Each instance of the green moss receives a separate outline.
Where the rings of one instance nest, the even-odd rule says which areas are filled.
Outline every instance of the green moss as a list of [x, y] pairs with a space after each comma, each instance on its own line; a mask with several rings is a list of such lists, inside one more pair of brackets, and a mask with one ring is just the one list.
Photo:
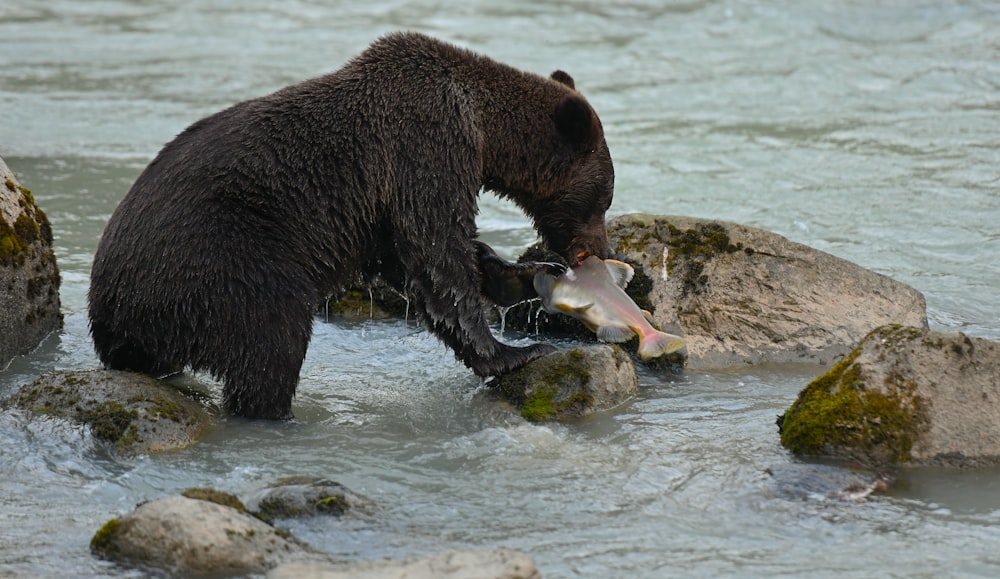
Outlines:
[[125, 448], [138, 440], [137, 426], [133, 423], [138, 417], [138, 411], [127, 409], [121, 402], [110, 401], [96, 404], [79, 412], [79, 419], [90, 425], [92, 433], [98, 438], [114, 444], [120, 448]]
[[666, 266], [668, 274], [673, 275], [676, 269], [681, 268], [683, 287], [686, 293], [697, 293], [708, 283], [708, 278], [703, 273], [706, 264], [717, 255], [736, 252], [743, 249], [742, 243], [733, 244], [724, 226], [717, 223], [705, 223], [686, 230], [681, 230], [672, 224], [668, 224], [669, 238], [667, 244], [670, 248]]
[[244, 504], [235, 495], [209, 488], [189, 488], [182, 492], [182, 496], [192, 499], [210, 502], [235, 509], [242, 513], [248, 512]]
[[[577, 349], [569, 351], [564, 359], [544, 369], [538, 377], [538, 386], [526, 394], [521, 409], [521, 414], [527, 421], [540, 422], [559, 418], [568, 415], [576, 415], [593, 406], [593, 397], [585, 391], [592, 375], [585, 368], [585, 354]], [[568, 391], [573, 392], [568, 396], [560, 397], [559, 393]]]
[[10, 225], [0, 216], [0, 265], [19, 265], [23, 264], [25, 258], [24, 253], [29, 245], [20, 237], [15, 228]]
[[527, 420], [534, 422], [542, 422], [553, 418], [555, 414], [553, 400], [558, 390], [554, 387], [547, 387], [545, 388], [538, 388], [527, 397], [521, 409], [521, 415]]
[[779, 421], [781, 444], [797, 455], [812, 456], [839, 456], [854, 459], [893, 463], [907, 462], [915, 440], [926, 427], [927, 422], [924, 404], [915, 393], [916, 385], [897, 373], [890, 373], [885, 380], [885, 393], [869, 389], [866, 376], [856, 360], [862, 350], [861, 345], [828, 372], [812, 381], [800, 394], [797, 400]]
[[168, 420], [179, 423], [184, 422], [184, 412], [180, 404], [165, 397], [161, 396], [151, 398], [146, 396], [133, 396], [126, 401], [131, 405], [145, 404], [144, 409], [145, 417], [153, 423], [161, 419]]
[[22, 194], [19, 203], [22, 210], [12, 226], [4, 219], [0, 217], [0, 265], [23, 265], [29, 245], [40, 239], [51, 244], [51, 227], [45, 214], [38, 208], [30, 191], [16, 184], [9, 179], [4, 183], [8, 190]]
[[327, 496], [320, 499], [315, 503], [316, 512], [328, 514], [341, 515], [347, 511], [349, 507], [344, 495], [336, 495]]
[[121, 521], [117, 517], [106, 522], [95, 534], [92, 538], [90, 544], [90, 549], [93, 554], [98, 557], [107, 560], [114, 560], [118, 551], [115, 541], [118, 536], [121, 529]]

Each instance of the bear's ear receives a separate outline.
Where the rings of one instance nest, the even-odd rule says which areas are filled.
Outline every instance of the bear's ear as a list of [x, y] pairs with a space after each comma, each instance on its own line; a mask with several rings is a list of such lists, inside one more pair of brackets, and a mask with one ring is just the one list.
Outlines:
[[558, 131], [573, 144], [588, 146], [596, 141], [598, 132], [596, 122], [588, 104], [580, 95], [570, 94], [565, 97], [556, 108], [554, 120]]
[[569, 74], [564, 71], [560, 70], [556, 70], [551, 74], [550, 78], [575, 90], [575, 84], [573, 78]]

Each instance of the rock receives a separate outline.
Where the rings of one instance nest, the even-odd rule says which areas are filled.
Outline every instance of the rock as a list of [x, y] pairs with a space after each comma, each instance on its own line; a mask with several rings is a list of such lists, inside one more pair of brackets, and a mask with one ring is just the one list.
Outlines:
[[925, 298], [915, 289], [839, 258], [791, 241], [771, 232], [731, 223], [682, 217], [633, 214], [617, 217], [607, 224], [612, 247], [636, 267], [638, 280], [649, 280], [648, 305], [659, 328], [687, 338], [687, 368], [716, 368], [771, 362], [801, 362], [825, 364], [845, 355], [870, 331], [889, 322], [927, 328]]
[[338, 483], [323, 478], [299, 476], [281, 479], [248, 500], [248, 507], [258, 515], [268, 520], [284, 518], [319, 515], [343, 516], [348, 515], [371, 515], [375, 509], [375, 503]]
[[358, 562], [339, 565], [298, 563], [292, 563], [280, 566], [268, 572], [267, 579], [491, 579], [541, 579], [541, 574], [529, 556], [519, 552], [502, 548], [494, 550], [453, 551], [433, 556]]
[[487, 385], [501, 397], [518, 407], [523, 418], [535, 422], [554, 420], [572, 420], [619, 405], [638, 393], [638, 378], [631, 358], [620, 347], [597, 345], [560, 351], [537, 359], [518, 370], [495, 378]]
[[70, 372], [55, 372], [42, 376], [2, 403], [7, 407], [17, 407], [37, 414], [64, 418], [88, 424], [94, 437], [105, 442], [116, 452], [123, 455], [131, 455], [172, 450], [188, 446], [206, 429], [212, 424], [212, 415], [197, 401], [165, 382], [142, 374], [121, 371], [93, 370]]
[[410, 315], [407, 298], [391, 287], [380, 278], [366, 280], [359, 276], [355, 276], [342, 291], [330, 296], [320, 307], [317, 314], [328, 318], [333, 317], [348, 320], [360, 320], [405, 319]]
[[60, 277], [52, 248], [52, 231], [46, 215], [36, 204], [30, 191], [21, 187], [13, 173], [0, 158], [0, 305], [0, 369], [4, 368], [14, 356], [26, 354], [35, 348], [49, 333], [62, 327], [59, 292]]
[[946, 333], [920, 328], [891, 325], [874, 330], [844, 359], [805, 388], [779, 422], [782, 444], [797, 455], [851, 459], [873, 465], [936, 465], [969, 466], [1000, 463], [1000, 344], [989, 340], [969, 337], [961, 333]]
[[180, 496], [162, 499], [140, 505], [133, 512], [108, 522], [95, 534], [91, 542], [91, 552], [103, 559], [137, 567], [160, 569], [179, 576], [208, 575], [218, 576], [260, 574], [282, 563], [293, 560], [319, 558], [304, 547], [288, 538], [288, 534], [269, 525], [241, 509], [215, 502]]

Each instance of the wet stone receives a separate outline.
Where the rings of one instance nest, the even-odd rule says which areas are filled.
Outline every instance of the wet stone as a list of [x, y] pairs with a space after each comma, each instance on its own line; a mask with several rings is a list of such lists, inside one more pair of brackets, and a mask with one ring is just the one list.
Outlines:
[[88, 425], [94, 437], [117, 454], [125, 456], [168, 451], [187, 447], [214, 423], [213, 415], [201, 401], [182, 392], [168, 383], [146, 375], [125, 371], [93, 370], [55, 372], [41, 376], [2, 403], [4, 407], [20, 408], [40, 417], [55, 417], [79, 422]]
[[22, 186], [2, 159], [0, 159], [0, 305], [0, 369], [4, 369], [14, 356], [23, 355], [35, 349], [48, 334], [63, 326], [59, 293], [61, 279], [52, 246], [52, 232], [47, 216], [36, 204], [32, 193]]
[[532, 422], [559, 421], [572, 421], [619, 405], [635, 396], [638, 391], [638, 379], [631, 357], [620, 348], [606, 345], [596, 345], [560, 351], [537, 359], [518, 370], [495, 378], [487, 385], [496, 396], [513, 404], [524, 418]]
[[260, 516], [268, 520], [321, 515], [338, 517], [347, 516], [366, 516], [372, 514], [376, 508], [375, 503], [369, 499], [352, 491], [339, 483], [324, 478], [300, 476], [280, 479], [247, 500], [248, 508]]
[[1000, 464], [1000, 343], [985, 339], [900, 325], [889, 325], [874, 330], [845, 358], [802, 390], [794, 403], [778, 421], [782, 444], [798, 456], [846, 459], [875, 466], [894, 465], [975, 466]]

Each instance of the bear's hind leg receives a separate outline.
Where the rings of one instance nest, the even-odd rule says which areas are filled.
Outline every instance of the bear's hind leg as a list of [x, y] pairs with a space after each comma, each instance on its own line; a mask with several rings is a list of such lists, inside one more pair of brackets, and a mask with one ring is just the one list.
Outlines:
[[284, 308], [271, 304], [275, 308], [268, 322], [261, 309], [249, 308], [244, 311], [256, 313], [253, 336], [241, 336], [238, 350], [236, 344], [228, 344], [227, 360], [228, 366], [212, 372], [223, 380], [223, 402], [225, 410], [231, 415], [251, 418], [274, 419], [292, 419], [291, 408], [301, 368], [311, 336], [312, 324], [312, 311], [304, 304], [285, 304]]
[[171, 363], [152, 353], [134, 340], [120, 338], [102, 323], [93, 321], [91, 331], [98, 356], [106, 368], [116, 370], [128, 370], [146, 374], [156, 377], [161, 377], [179, 372], [183, 369], [183, 364]]

